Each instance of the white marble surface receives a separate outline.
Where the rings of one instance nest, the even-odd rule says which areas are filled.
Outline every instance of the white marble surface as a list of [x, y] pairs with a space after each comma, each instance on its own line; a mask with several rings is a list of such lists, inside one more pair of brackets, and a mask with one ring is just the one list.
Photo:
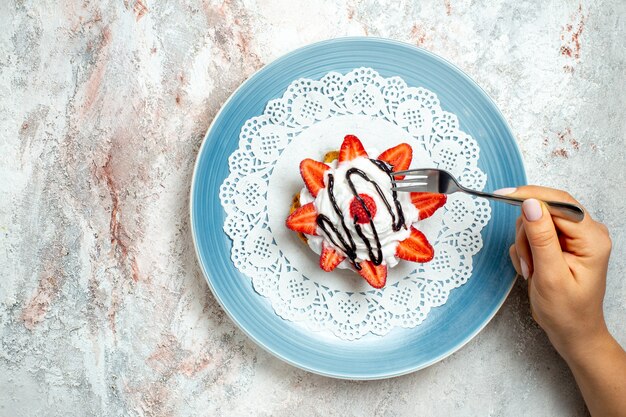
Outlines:
[[111, 1], [6, 1], [0, 2], [0, 288], [0, 416], [156, 415], [272, 415], [377, 416], [396, 415], [583, 416], [587, 412], [569, 371], [529, 316], [524, 284], [518, 284], [498, 315], [477, 338], [451, 357], [423, 371], [390, 380], [354, 383], [316, 376], [282, 363], [253, 344], [224, 314], [208, 290], [194, 256], [189, 229], [187, 199], [194, 158], [209, 123], [230, 93], [252, 72], [291, 49], [319, 40], [346, 35], [384, 36], [412, 43], [446, 57], [468, 73], [492, 95], [511, 125], [523, 153], [530, 182], [568, 189], [610, 228], [614, 242], [605, 307], [608, 325], [622, 344], [626, 344], [625, 230], [623, 217], [626, 169], [624, 138], [626, 131], [626, 4], [621, 0], [591, 1], [470, 0], [293, 2], [272, 0], [192, 1], [121, 0]]

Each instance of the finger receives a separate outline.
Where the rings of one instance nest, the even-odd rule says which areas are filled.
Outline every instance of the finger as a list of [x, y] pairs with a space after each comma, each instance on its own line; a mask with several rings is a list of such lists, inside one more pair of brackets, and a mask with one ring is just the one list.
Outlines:
[[[534, 198], [543, 201], [557, 201], [575, 204], [581, 207], [583, 206], [568, 193], [564, 191], [545, 187], [529, 185], [530, 186], [521, 186], [515, 189], [506, 189], [498, 190], [500, 194], [523, 199]], [[553, 219], [557, 229], [563, 232], [570, 237], [583, 237], [588, 234], [593, 227], [593, 221], [588, 213], [585, 210], [585, 215], [584, 220], [578, 223], [555, 216]]]
[[574, 237], [584, 236], [592, 226], [593, 221], [591, 217], [577, 200], [566, 191], [545, 187], [529, 185], [527, 186], [518, 187], [513, 195], [521, 199], [535, 198], [544, 201], [555, 201], [568, 203], [577, 205], [585, 210], [585, 215], [583, 221], [578, 223], [560, 217], [554, 216], [553, 219], [557, 229], [563, 231], [568, 235]]
[[522, 223], [517, 231], [515, 244], [517, 253], [520, 260], [520, 268], [523, 278], [528, 279], [532, 273], [533, 259], [532, 254], [523, 223]]
[[521, 186], [514, 189], [504, 189], [501, 191], [510, 190], [507, 195], [525, 199], [530, 198], [535, 198], [543, 200], [552, 200], [576, 204], [580, 204], [575, 198], [565, 191], [557, 189], [533, 185], [524, 185], [526, 186]]
[[538, 324], [539, 324], [534, 307], [533, 306], [533, 294], [536, 290], [534, 288], [534, 280], [531, 276], [527, 281], [528, 283], [528, 288], [527, 288], [529, 300], [531, 316], [534, 321]]
[[545, 276], [558, 276], [562, 273], [567, 271], [567, 266], [564, 260], [554, 223], [545, 206], [545, 204], [535, 199], [531, 198], [524, 201], [522, 205], [523, 219], [523, 226], [531, 252], [532, 256], [533, 271]]
[[512, 264], [517, 274], [523, 276], [522, 272], [519, 258], [514, 244], [509, 249], [509, 253]]
[[519, 232], [520, 232], [521, 228], [523, 228], [523, 224], [522, 215], [519, 215], [516, 221], [516, 237]]

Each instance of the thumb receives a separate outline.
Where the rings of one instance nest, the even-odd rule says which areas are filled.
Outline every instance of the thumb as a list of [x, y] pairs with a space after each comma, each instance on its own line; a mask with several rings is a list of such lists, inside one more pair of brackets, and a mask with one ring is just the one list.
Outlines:
[[535, 199], [528, 199], [523, 202], [522, 207], [523, 214], [522, 219], [527, 239], [531, 250], [533, 261], [533, 272], [538, 273], [552, 275], [551, 273], [559, 271], [560, 268], [566, 267], [555, 226], [549, 213], [543, 203]]

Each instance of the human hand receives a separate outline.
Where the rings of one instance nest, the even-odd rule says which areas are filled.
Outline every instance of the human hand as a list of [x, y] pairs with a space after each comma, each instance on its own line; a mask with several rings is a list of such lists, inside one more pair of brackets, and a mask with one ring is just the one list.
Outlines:
[[551, 200], [579, 204], [573, 197], [563, 191], [537, 186], [525, 186], [512, 190], [500, 190], [500, 194], [525, 199], [522, 208], [522, 215], [517, 219], [515, 244], [510, 247], [510, 257], [517, 272], [528, 280], [528, 290], [533, 318], [542, 327], [557, 350], [565, 358], [592, 352], [594, 344], [602, 344], [609, 335], [605, 322], [602, 308], [605, 291], [607, 268], [612, 245], [607, 228], [602, 224], [593, 220], [587, 212], [582, 222], [577, 223], [556, 217], [551, 217], [543, 201]]

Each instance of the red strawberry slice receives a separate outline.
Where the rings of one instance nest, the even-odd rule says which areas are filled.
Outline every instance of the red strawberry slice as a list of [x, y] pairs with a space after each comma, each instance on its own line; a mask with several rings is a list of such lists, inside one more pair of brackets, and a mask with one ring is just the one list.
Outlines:
[[357, 223], [362, 224], [369, 223], [371, 218], [374, 218], [377, 210], [376, 205], [372, 197], [366, 194], [359, 194], [365, 205], [371, 216], [370, 217], [360, 201], [354, 196], [351, 202], [349, 209], [351, 217], [356, 220]]
[[423, 233], [411, 226], [411, 235], [406, 239], [398, 244], [396, 251], [396, 256], [402, 259], [410, 261], [423, 263], [432, 260], [434, 256], [434, 250]]
[[316, 197], [320, 189], [324, 188], [324, 174], [330, 167], [323, 163], [308, 158], [301, 161], [300, 166], [300, 172], [307, 188], [313, 197]]
[[361, 268], [358, 272], [372, 287], [377, 288], [381, 288], [385, 286], [387, 275], [387, 266], [382, 264], [377, 266], [373, 262], [369, 261], [364, 261], [360, 263]]
[[316, 219], [318, 214], [314, 205], [314, 203], [309, 203], [295, 210], [286, 220], [286, 226], [293, 231], [304, 233], [310, 235], [317, 235], [316, 231], [317, 227]]
[[423, 192], [411, 192], [410, 195], [412, 204], [419, 210], [419, 220], [425, 219], [431, 216], [437, 209], [441, 207], [446, 203], [447, 199], [447, 195], [443, 194]]
[[361, 142], [356, 136], [352, 135], [346, 135], [342, 144], [340, 150], [338, 161], [339, 164], [345, 161], [349, 161], [354, 159], [358, 157], [363, 157], [367, 158], [368, 155], [363, 146]]
[[342, 255], [334, 249], [330, 247], [323, 243], [322, 246], [322, 252], [320, 258], [320, 266], [324, 271], [329, 272], [335, 269], [346, 257]]
[[[394, 147], [388, 149], [379, 155], [377, 159], [386, 162], [392, 166], [392, 171], [394, 172], [406, 170], [408, 169], [411, 163], [412, 159], [412, 149], [410, 145], [406, 143], [402, 143]], [[395, 178], [399, 179], [403, 179], [405, 176], [396, 176]]]

